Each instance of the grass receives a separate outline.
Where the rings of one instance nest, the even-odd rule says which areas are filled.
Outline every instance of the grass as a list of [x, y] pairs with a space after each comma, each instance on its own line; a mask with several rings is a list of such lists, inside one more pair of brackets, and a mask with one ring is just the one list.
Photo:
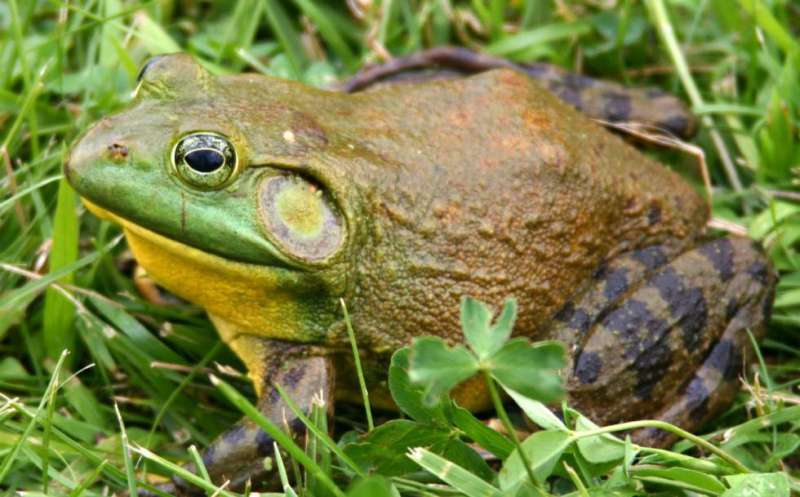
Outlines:
[[[181, 469], [167, 463], [191, 461], [190, 445], [204, 446], [240, 416], [228, 401], [236, 391], [242, 407], [253, 394], [235, 357], [223, 346], [201, 311], [189, 305], [155, 306], [142, 298], [130, 280], [131, 260], [116, 228], [85, 213], [60, 173], [70, 143], [92, 122], [126, 104], [141, 63], [153, 54], [183, 50], [193, 53], [216, 73], [263, 72], [323, 86], [351, 74], [365, 63], [443, 43], [463, 45], [519, 60], [542, 60], [623, 83], [657, 86], [684, 97], [703, 120], [695, 143], [704, 151], [712, 182], [714, 225], [730, 227], [763, 241], [782, 276], [767, 337], [760, 345], [763, 359], [731, 408], [706, 429], [712, 441], [751, 472], [785, 474], [797, 493], [800, 438], [800, 347], [800, 143], [797, 124], [800, 107], [800, 44], [795, 30], [800, 23], [800, 5], [780, 0], [660, 0], [398, 1], [351, 2], [352, 12], [339, 2], [256, 0], [221, 1], [7, 0], [0, 6], [0, 292], [0, 494], [96, 496], [144, 486]], [[574, 414], [566, 447], [555, 457], [553, 451], [567, 442], [555, 421], [524, 399], [522, 409], [547, 429], [521, 443], [532, 466], [560, 462], [547, 490], [553, 494], [598, 495], [609, 481], [622, 481], [631, 492], [617, 495], [743, 495], [742, 485], [769, 485], [772, 477], [743, 482], [745, 472], [723, 465], [718, 458], [681, 441], [672, 451], [637, 450], [630, 444], [611, 447], [600, 436], [573, 435], [591, 430]], [[312, 457], [296, 454], [272, 461], [288, 479], [285, 494], [335, 495], [349, 488], [350, 495], [388, 495], [392, 488], [406, 495], [483, 495], [504, 476], [464, 455], [455, 471], [436, 451], [414, 450], [410, 457], [428, 471], [393, 474], [391, 465], [363, 480], [319, 437]], [[466, 413], [423, 411], [441, 425], [429, 433], [461, 433], [507, 456], [514, 446], [481, 429]], [[647, 150], [700, 184], [696, 158], [679, 151]], [[364, 430], [364, 411], [343, 409], [336, 426]], [[615, 456], [604, 463], [587, 461], [581, 440], [596, 441], [585, 451]], [[373, 440], [392, 431], [381, 427], [391, 415], [377, 415]], [[340, 429], [335, 435], [343, 445], [355, 436]], [[218, 388], [208, 380], [209, 371], [224, 379]], [[296, 481], [307, 458], [314, 468]], [[326, 418], [318, 413], [310, 420], [323, 427]], [[211, 496], [215, 487], [197, 476]], [[397, 428], [413, 421], [393, 419]], [[447, 484], [433, 484], [432, 473]], [[403, 456], [397, 464], [415, 464]]]

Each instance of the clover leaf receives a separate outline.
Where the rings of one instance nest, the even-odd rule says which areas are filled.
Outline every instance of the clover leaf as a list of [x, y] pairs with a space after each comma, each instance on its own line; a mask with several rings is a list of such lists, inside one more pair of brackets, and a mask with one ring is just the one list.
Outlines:
[[507, 299], [499, 317], [492, 323], [493, 313], [485, 303], [466, 296], [461, 303], [461, 317], [462, 331], [469, 349], [461, 345], [450, 347], [441, 338], [425, 337], [414, 339], [410, 351], [410, 364], [408, 375], [411, 381], [424, 386], [424, 402], [431, 406], [460, 383], [480, 372], [486, 373], [506, 388], [513, 390], [527, 397], [544, 402], [552, 402], [563, 395], [562, 381], [557, 371], [565, 365], [563, 346], [558, 342], [541, 342], [533, 345], [525, 338], [509, 339], [517, 313], [517, 304], [514, 298]]

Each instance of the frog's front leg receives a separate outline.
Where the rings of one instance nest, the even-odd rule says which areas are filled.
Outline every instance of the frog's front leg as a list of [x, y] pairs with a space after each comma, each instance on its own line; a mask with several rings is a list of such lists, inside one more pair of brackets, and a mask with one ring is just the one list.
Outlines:
[[[281, 427], [288, 428], [295, 436], [304, 433], [304, 425], [288, 407], [274, 386], [278, 383], [304, 413], [310, 413], [314, 399], [323, 399], [327, 406], [332, 406], [333, 380], [333, 368], [330, 358], [321, 354], [311, 346], [270, 340], [249, 335], [230, 338], [220, 329], [222, 336], [247, 366], [258, 395], [258, 409], [271, 421]], [[241, 489], [249, 478], [256, 489], [273, 480], [272, 475], [264, 469], [264, 458], [273, 455], [273, 439], [250, 420], [246, 418], [215, 439], [203, 454], [203, 461], [213, 482], [219, 486], [227, 482], [227, 489]], [[182, 480], [175, 480], [174, 484], [182, 494], [193, 494], [196, 490]], [[216, 319], [214, 324], [221, 325]]]
[[[748, 329], [758, 338], [763, 335], [776, 278], [765, 255], [749, 239], [730, 237], [706, 242], [688, 251], [672, 250], [666, 247], [651, 247], [617, 257], [599, 270], [588, 287], [557, 315], [556, 334], [573, 347], [568, 380], [570, 402], [581, 411], [602, 423], [648, 418], [657, 418], [691, 430], [697, 429], [728, 404], [738, 388], [737, 377], [750, 351]], [[643, 430], [633, 434], [636, 441], [647, 445], [664, 446], [675, 440], [671, 435], [655, 430]]]

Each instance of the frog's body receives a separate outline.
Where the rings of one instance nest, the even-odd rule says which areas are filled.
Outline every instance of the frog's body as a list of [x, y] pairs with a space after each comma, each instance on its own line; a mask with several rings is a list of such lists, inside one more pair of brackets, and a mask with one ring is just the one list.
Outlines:
[[[333, 369], [347, 369], [346, 338], [339, 300], [347, 301], [373, 386], [377, 400], [386, 399], [382, 376], [389, 353], [423, 333], [459, 341], [458, 300], [464, 294], [495, 303], [513, 294], [520, 304], [516, 333], [536, 339], [558, 338], [570, 345], [571, 361], [566, 373], [571, 404], [602, 422], [656, 415], [692, 428], [730, 400], [747, 346], [745, 327], [761, 333], [775, 279], [764, 256], [746, 239], [727, 238], [700, 243], [709, 212], [701, 197], [683, 180], [561, 102], [523, 74], [505, 68], [464, 79], [391, 86], [355, 95], [312, 89], [298, 83], [254, 75], [212, 78], [186, 55], [159, 58], [146, 69], [138, 96], [130, 108], [101, 122], [78, 143], [65, 170], [94, 213], [120, 221], [138, 261], [166, 288], [206, 309], [225, 340], [245, 362], [263, 398], [276, 376], [307, 404], [319, 388], [332, 395]], [[238, 156], [230, 179], [214, 190], [185, 181], [172, 163], [177, 141], [198, 130], [225, 136]], [[217, 441], [206, 459], [219, 476], [268, 445], [252, 426]], [[487, 398], [475, 382], [458, 391], [460, 401], [476, 410], [486, 406]], [[341, 374], [336, 397], [351, 398], [355, 384]], [[280, 405], [263, 401], [262, 410], [281, 420]], [[659, 444], [657, 433], [645, 439]]]

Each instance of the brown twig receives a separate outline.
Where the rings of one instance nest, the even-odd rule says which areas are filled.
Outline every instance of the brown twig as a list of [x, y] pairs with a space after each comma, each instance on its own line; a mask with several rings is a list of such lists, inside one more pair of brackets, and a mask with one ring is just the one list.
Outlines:
[[710, 207], [712, 193], [712, 187], [710, 176], [705, 158], [705, 151], [700, 147], [681, 140], [659, 128], [649, 125], [633, 122], [622, 122], [614, 123], [603, 120], [596, 120], [605, 126], [621, 131], [644, 141], [668, 148], [679, 150], [693, 156], [697, 159], [698, 168], [703, 182], [705, 192], [706, 200]]

